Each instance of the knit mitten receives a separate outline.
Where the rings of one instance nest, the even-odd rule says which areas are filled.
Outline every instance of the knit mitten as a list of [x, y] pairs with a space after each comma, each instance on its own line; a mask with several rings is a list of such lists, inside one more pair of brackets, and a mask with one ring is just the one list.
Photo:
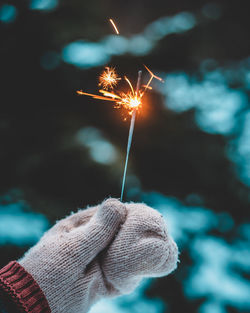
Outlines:
[[46, 296], [52, 313], [70, 313], [87, 312], [91, 305], [99, 299], [103, 297], [115, 296], [132, 291], [144, 276], [160, 276], [168, 274], [176, 267], [177, 259], [177, 247], [167, 233], [165, 224], [159, 213], [143, 204], [124, 204], [115, 199], [108, 199], [98, 206], [82, 210], [56, 223], [56, 225], [46, 232], [37, 245], [30, 249], [19, 262], [34, 278]]

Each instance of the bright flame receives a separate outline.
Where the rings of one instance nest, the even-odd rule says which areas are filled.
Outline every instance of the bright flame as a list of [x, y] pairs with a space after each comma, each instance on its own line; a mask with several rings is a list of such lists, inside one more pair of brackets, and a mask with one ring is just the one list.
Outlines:
[[128, 111], [131, 116], [132, 112], [136, 109], [137, 111], [141, 106], [142, 104], [141, 95], [134, 95], [130, 92], [126, 94], [124, 92], [121, 96], [121, 100], [117, 102], [118, 107], [122, 107], [128, 110]]
[[105, 69], [101, 74], [99, 77], [99, 86], [101, 86], [105, 89], [112, 89], [117, 85], [119, 80], [121, 80], [121, 78], [119, 78], [115, 70], [115, 68], [109, 67], [105, 67]]
[[117, 27], [112, 19], [109, 19], [109, 20], [112, 25], [114, 29], [117, 34], [118, 36], [119, 34], [119, 32]]

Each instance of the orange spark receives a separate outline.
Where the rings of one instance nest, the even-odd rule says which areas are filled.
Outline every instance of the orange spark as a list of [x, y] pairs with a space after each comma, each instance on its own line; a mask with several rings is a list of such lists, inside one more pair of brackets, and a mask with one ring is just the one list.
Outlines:
[[131, 92], [126, 93], [122, 92], [121, 91], [120, 96], [114, 93], [109, 92], [104, 90], [100, 90], [98, 91], [104, 95], [102, 96], [101, 96], [84, 92], [80, 90], [76, 92], [78, 93], [76, 94], [82, 95], [86, 95], [91, 97], [95, 99], [110, 101], [114, 102], [116, 107], [118, 108], [122, 108], [122, 107], [128, 110], [129, 114], [131, 114], [134, 109], [138, 110], [141, 106], [142, 103], [141, 98], [142, 95], [139, 91], [139, 95], [136, 95]]
[[77, 94], [89, 96], [95, 99], [105, 100], [108, 101], [112, 101], [114, 102], [116, 107], [119, 108], [125, 108], [131, 115], [134, 110], [138, 110], [141, 107], [142, 103], [142, 93], [139, 89], [138, 93], [134, 91], [134, 89], [131, 83], [127, 77], [125, 77], [126, 82], [128, 83], [131, 90], [132, 91], [126, 92], [128, 93], [120, 92], [118, 94], [114, 92], [110, 92], [106, 90], [99, 90], [99, 91], [102, 95], [102, 96], [94, 94], [84, 92], [81, 90], [77, 91]]
[[135, 94], [134, 91], [134, 89], [131, 83], [127, 77], [126, 76], [124, 77], [127, 83], [128, 83], [133, 95]]
[[105, 67], [105, 69], [101, 74], [99, 77], [99, 86], [101, 86], [105, 89], [112, 89], [117, 85], [119, 80], [121, 80], [121, 78], [119, 78], [115, 70], [115, 68], [109, 67]]
[[122, 93], [121, 98], [121, 100], [117, 102], [118, 107], [122, 107], [128, 110], [128, 111], [130, 115], [132, 114], [134, 110], [138, 110], [141, 106], [142, 105], [141, 94], [137, 95], [135, 95], [131, 92], [126, 93], [128, 94]]
[[117, 27], [112, 19], [109, 19], [109, 20], [112, 25], [114, 29], [117, 34], [118, 36], [119, 34], [119, 32]]
[[152, 77], [162, 82], [164, 82], [164, 80], [160, 77], [156, 76], [145, 64], [144, 66], [148, 72], [149, 72]]
[[151, 86], [143, 85], [141, 86], [146, 89], [152, 90], [152, 87]]
[[113, 98], [114, 99], [119, 99], [122, 98], [117, 95], [117, 94], [110, 92], [109, 92], [105, 90], [100, 90], [98, 91], [104, 95], [104, 96]]
[[95, 99], [110, 101], [114, 103], [116, 108], [123, 108], [127, 110], [130, 115], [135, 111], [139, 110], [142, 106], [142, 99], [147, 89], [153, 89], [150, 85], [154, 78], [163, 81], [160, 77], [157, 76], [150, 70], [145, 66], [145, 67], [150, 74], [150, 77], [146, 85], [141, 86], [145, 89], [135, 90], [132, 84], [128, 78], [124, 75], [124, 79], [129, 86], [130, 90], [126, 93], [122, 91], [110, 91], [106, 89], [113, 89], [117, 85], [117, 81], [121, 80], [116, 72], [114, 68], [105, 67], [105, 69], [100, 76], [99, 81], [99, 85], [102, 85], [103, 89], [98, 90], [101, 95], [98, 95], [84, 92], [81, 90], [77, 91], [77, 94], [89, 96]]
[[110, 101], [114, 101], [113, 99], [106, 97], [93, 94], [82, 92], [84, 91], [80, 90], [76, 92], [78, 93], [77, 94], [81, 95], [85, 95], [90, 96], [95, 99], [105, 100]]
[[143, 93], [142, 96], [143, 96], [147, 89], [152, 89], [152, 87], [150, 87], [150, 85], [153, 79], [154, 78], [162, 82], [164, 82], [164, 80], [160, 77], [156, 76], [145, 64], [144, 66], [146, 69], [150, 74], [150, 79], [149, 79], [147, 84], [143, 86], [145, 87], [143, 88], [145, 88]]

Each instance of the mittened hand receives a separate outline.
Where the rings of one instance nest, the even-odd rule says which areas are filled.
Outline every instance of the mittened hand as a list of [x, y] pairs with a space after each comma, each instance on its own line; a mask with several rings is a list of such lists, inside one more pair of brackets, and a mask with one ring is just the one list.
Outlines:
[[132, 291], [143, 277], [151, 277], [167, 275], [176, 267], [178, 255], [177, 246], [168, 234], [163, 218], [157, 211], [143, 204], [129, 203], [122, 203], [115, 199], [108, 199], [98, 206], [82, 210], [56, 223], [56, 225], [46, 232], [37, 245], [30, 249], [20, 261], [21, 265], [32, 275], [43, 291], [49, 303], [52, 313], [66, 313], [87, 312], [90, 306], [100, 298], [114, 296]]
[[89, 208], [86, 210], [81, 210], [74, 214], [61, 220], [47, 232], [43, 236], [37, 244], [29, 250], [19, 262], [34, 278], [44, 293], [51, 309], [52, 313], [68, 313], [87, 312], [90, 306], [99, 298], [109, 294], [100, 264], [99, 254], [106, 249], [112, 241], [119, 230], [120, 225], [125, 222], [126, 216], [126, 210], [125, 205], [114, 199], [108, 199], [98, 206]]
[[167, 275], [175, 269], [177, 265], [178, 255], [178, 250], [175, 243], [168, 233], [163, 217], [155, 210], [143, 204], [137, 203], [125, 203], [127, 214], [125, 222], [122, 225], [117, 235], [103, 256], [102, 262], [102, 266], [105, 276], [109, 283], [113, 285], [121, 293], [127, 293], [133, 290], [143, 277], [157, 277]]

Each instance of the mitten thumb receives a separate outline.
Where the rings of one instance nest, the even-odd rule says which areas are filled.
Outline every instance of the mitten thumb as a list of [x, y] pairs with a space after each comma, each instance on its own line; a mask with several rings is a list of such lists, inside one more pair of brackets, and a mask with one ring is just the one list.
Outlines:
[[116, 199], [111, 198], [107, 200], [100, 204], [96, 212], [87, 223], [76, 228], [71, 231], [69, 235], [69, 240], [72, 241], [75, 247], [76, 248], [74, 252], [79, 256], [84, 264], [85, 265], [89, 264], [101, 251], [107, 247], [114, 237], [118, 230], [121, 224], [125, 221], [126, 215], [126, 209], [125, 205]]
[[108, 249], [102, 261], [102, 267], [106, 278], [113, 287], [121, 293], [126, 293], [130, 292], [136, 287], [143, 277], [157, 277], [166, 275], [173, 271], [176, 267], [178, 258], [178, 249], [174, 241], [168, 233], [165, 222], [159, 212], [143, 204], [130, 203], [126, 205], [127, 213], [127, 217], [118, 234]]

